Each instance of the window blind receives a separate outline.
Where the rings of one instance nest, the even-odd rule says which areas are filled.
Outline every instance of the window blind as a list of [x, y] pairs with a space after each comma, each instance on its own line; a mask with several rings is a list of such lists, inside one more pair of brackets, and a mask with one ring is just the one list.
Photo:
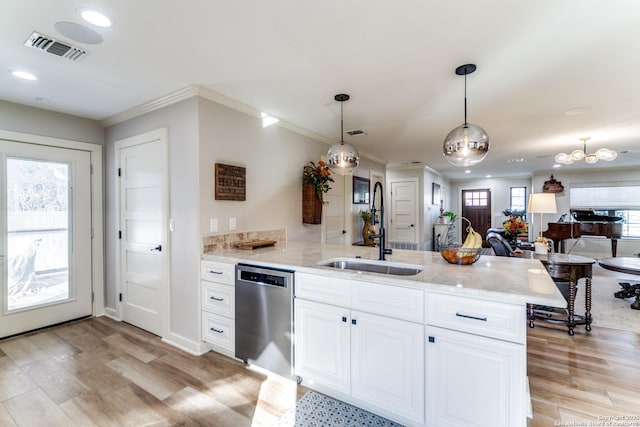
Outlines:
[[615, 182], [611, 183], [571, 183], [569, 195], [570, 207], [576, 209], [584, 208], [589, 209], [640, 209], [640, 182]]

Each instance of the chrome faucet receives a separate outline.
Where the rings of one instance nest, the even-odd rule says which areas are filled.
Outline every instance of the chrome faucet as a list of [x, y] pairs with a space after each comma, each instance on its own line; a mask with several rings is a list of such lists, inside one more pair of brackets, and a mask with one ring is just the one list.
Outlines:
[[[379, 234], [369, 236], [372, 238], [378, 238], [379, 243], [379, 260], [385, 260], [385, 254], [391, 254], [393, 250], [385, 248], [386, 236], [384, 225], [384, 198], [382, 192], [382, 185], [378, 180], [374, 186], [372, 201], [371, 211], [372, 217], [372, 225], [380, 224]], [[376, 194], [378, 187], [380, 188], [380, 209], [375, 209]], [[378, 222], [376, 219], [376, 214], [378, 210], [380, 214], [380, 219]]]

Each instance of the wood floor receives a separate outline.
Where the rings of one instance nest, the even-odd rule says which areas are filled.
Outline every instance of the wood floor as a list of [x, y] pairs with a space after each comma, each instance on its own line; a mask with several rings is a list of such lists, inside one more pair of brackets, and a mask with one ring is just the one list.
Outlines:
[[[0, 342], [0, 426], [209, 426], [273, 426], [306, 390], [290, 381], [248, 368], [243, 364], [212, 352], [199, 357], [192, 356], [163, 343], [155, 336], [131, 326], [102, 317], [78, 322]], [[528, 426], [587, 425], [589, 421], [604, 425], [602, 417], [618, 417], [628, 423], [611, 425], [640, 426], [640, 335], [598, 327], [588, 334], [580, 327], [571, 338], [563, 327], [538, 325], [528, 331], [528, 368], [534, 415]]]
[[187, 426], [273, 426], [306, 390], [295, 383], [275, 375], [256, 371], [239, 362], [211, 352], [197, 358], [162, 342], [158, 337], [126, 324], [100, 317], [65, 325], [0, 342], [0, 426]]

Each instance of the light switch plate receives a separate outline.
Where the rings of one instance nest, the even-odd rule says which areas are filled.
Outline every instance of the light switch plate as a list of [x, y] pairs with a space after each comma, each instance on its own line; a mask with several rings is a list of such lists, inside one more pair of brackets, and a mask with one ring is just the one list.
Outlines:
[[218, 219], [216, 218], [211, 218], [210, 221], [210, 232], [217, 232], [218, 230]]
[[229, 227], [230, 231], [236, 230], [237, 225], [236, 223], [236, 219], [237, 218], [233, 217], [229, 219]]

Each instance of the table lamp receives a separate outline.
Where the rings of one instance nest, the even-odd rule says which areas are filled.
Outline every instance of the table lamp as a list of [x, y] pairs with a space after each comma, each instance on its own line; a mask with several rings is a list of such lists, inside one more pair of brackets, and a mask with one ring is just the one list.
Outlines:
[[535, 240], [535, 253], [540, 254], [547, 254], [548, 250], [547, 242], [542, 235], [543, 231], [542, 228], [543, 214], [548, 213], [557, 213], [555, 193], [530, 193], [528, 201], [528, 212], [533, 213], [540, 213], [540, 228], [539, 235]]

